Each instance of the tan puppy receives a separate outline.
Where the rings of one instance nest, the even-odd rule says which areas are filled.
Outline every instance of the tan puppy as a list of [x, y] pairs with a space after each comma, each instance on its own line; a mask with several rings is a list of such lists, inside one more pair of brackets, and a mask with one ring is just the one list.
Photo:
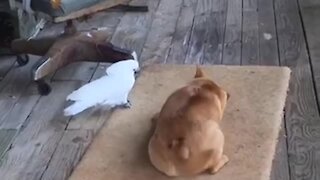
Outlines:
[[217, 172], [229, 161], [227, 156], [223, 154], [224, 142], [224, 135], [220, 128], [219, 124], [223, 116], [227, 101], [229, 98], [229, 94], [205, 76], [201, 69], [197, 65], [197, 70], [195, 75], [195, 79], [183, 87], [177, 90], [170, 95], [163, 106], [160, 112], [155, 115], [153, 119], [155, 128], [154, 132], [149, 142], [148, 150], [151, 163], [160, 171], [169, 176], [181, 176], [194, 175], [208, 170], [213, 174]]

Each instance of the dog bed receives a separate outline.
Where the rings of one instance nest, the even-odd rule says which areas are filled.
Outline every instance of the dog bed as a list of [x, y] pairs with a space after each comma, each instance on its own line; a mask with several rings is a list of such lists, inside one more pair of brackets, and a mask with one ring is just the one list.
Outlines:
[[[239, 66], [202, 66], [203, 70], [216, 82], [224, 88], [231, 94], [222, 123], [222, 128], [226, 138], [225, 153], [230, 159], [229, 163], [215, 175], [210, 175], [205, 173], [192, 177], [180, 177], [175, 179], [183, 179], [206, 180], [212, 179], [219, 180], [231, 179], [244, 180], [252, 179], [257, 180], [265, 180], [269, 178], [281, 123], [283, 116], [283, 112], [290, 76], [290, 69], [283, 67]], [[160, 180], [171, 179], [156, 170], [150, 163], [147, 151], [147, 146], [151, 133], [151, 118], [154, 113], [158, 112], [169, 94], [189, 81], [193, 79], [196, 70], [194, 65], [152, 65], [143, 69], [130, 95], [130, 99], [133, 105], [131, 109], [116, 109], [111, 116], [103, 126], [84, 156], [70, 177], [71, 180]]]

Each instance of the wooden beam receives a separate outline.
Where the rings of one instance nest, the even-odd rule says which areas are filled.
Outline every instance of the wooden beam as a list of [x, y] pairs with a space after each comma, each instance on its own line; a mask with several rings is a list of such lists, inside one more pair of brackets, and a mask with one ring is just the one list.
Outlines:
[[57, 23], [63, 22], [68, 20], [72, 20], [78, 18], [91, 15], [108, 9], [114, 7], [118, 5], [129, 5], [127, 4], [131, 1], [129, 0], [106, 0], [102, 2], [94, 5], [87, 8], [84, 8], [74, 12], [67, 14], [67, 15], [54, 18], [54, 22]]

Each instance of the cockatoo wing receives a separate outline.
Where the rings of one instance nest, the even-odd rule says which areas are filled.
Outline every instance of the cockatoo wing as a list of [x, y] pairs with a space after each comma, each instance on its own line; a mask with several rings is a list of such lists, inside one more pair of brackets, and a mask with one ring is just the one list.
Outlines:
[[101, 88], [105, 88], [105, 84], [109, 84], [108, 82], [110, 78], [107, 76], [102, 76], [102, 77], [91, 82], [87, 84], [86, 84], [78, 89], [74, 91], [69, 95], [67, 96], [67, 100], [71, 100], [73, 101], [80, 100], [84, 98], [91, 97], [89, 96], [94, 96], [97, 91], [101, 91], [100, 87]]
[[77, 114], [85, 110], [90, 107], [91, 107], [91, 105], [85, 102], [81, 101], [77, 101], [71, 105], [64, 110], [64, 115], [67, 116], [72, 116]]
[[108, 89], [108, 90], [106, 94], [104, 100], [102, 104], [104, 105], [108, 105], [112, 106], [121, 105], [127, 103], [127, 101], [128, 95], [132, 88], [134, 84], [135, 81], [134, 74], [123, 77], [124, 76], [111, 76], [113, 77], [110, 81], [110, 85], [113, 88]]
[[119, 76], [115, 75], [111, 76], [105, 76], [82, 87], [74, 92], [68, 96], [68, 97], [76, 102], [65, 109], [64, 114], [68, 116], [77, 114], [91, 107], [99, 105], [103, 105], [103, 106], [107, 105], [112, 107], [125, 104], [127, 101], [128, 95], [132, 88], [134, 84], [135, 80], [133, 73], [125, 76]]
[[109, 86], [112, 84], [112, 78], [111, 78], [107, 76], [104, 76], [83, 86], [77, 90], [71, 93], [67, 98], [67, 100], [71, 100], [75, 101], [73, 104], [66, 108], [65, 108], [64, 112], [65, 116], [68, 116], [75, 115], [91, 107], [95, 106], [99, 104], [102, 104], [110, 93], [110, 89], [114, 88]]

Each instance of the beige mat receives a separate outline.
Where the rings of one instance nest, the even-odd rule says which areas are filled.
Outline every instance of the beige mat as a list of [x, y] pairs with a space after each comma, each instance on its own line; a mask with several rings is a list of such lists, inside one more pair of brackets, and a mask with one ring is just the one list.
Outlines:
[[[181, 178], [175, 179], [216, 180], [265, 180], [269, 179], [275, 148], [280, 127], [290, 74], [290, 70], [287, 68], [273, 67], [208, 66], [203, 69], [218, 83], [230, 92], [231, 96], [222, 125], [226, 138], [225, 153], [230, 157], [230, 162], [216, 175], [203, 174], [197, 177]], [[193, 78], [195, 71], [195, 66], [187, 65], [157, 65], [149, 67], [142, 72], [136, 83], [135, 87], [130, 96], [133, 107], [129, 110], [116, 110], [98, 134], [71, 177], [72, 180], [161, 180], [170, 179], [155, 170], [149, 161], [147, 153], [147, 143], [149, 139], [151, 123], [150, 117], [160, 109], [167, 96], [174, 90]]]

